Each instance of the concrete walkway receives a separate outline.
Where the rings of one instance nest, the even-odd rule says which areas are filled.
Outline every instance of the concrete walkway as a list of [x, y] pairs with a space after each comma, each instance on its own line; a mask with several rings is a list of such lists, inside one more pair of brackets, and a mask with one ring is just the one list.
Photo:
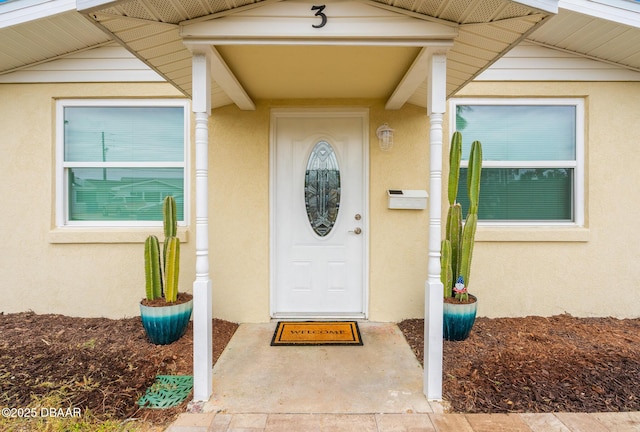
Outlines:
[[168, 428], [166, 432], [305, 432], [310, 431], [347, 432], [427, 432], [476, 432], [519, 431], [596, 432], [640, 432], [640, 413], [601, 413], [587, 414], [565, 413], [543, 414], [446, 414], [441, 404], [427, 401], [422, 392], [423, 370], [395, 324], [363, 322], [359, 324], [364, 346], [271, 347], [270, 342], [276, 324], [242, 324], [214, 367], [213, 376], [214, 393], [211, 399], [197, 409], [198, 413], [184, 413]]

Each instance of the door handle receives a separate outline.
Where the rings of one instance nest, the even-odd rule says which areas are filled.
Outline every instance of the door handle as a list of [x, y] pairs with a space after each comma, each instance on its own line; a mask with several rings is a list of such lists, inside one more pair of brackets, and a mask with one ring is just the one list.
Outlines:
[[358, 227], [353, 230], [348, 231], [348, 232], [353, 233], [357, 235], [361, 234], [362, 232], [361, 228], [359, 227]]

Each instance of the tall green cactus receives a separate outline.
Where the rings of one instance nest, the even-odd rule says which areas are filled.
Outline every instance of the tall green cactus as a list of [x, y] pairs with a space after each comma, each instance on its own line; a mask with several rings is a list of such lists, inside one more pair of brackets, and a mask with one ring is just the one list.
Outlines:
[[145, 242], [145, 262], [146, 298], [149, 300], [153, 300], [162, 296], [162, 278], [159, 242], [156, 236], [150, 235]]
[[450, 206], [453, 206], [456, 202], [460, 172], [460, 164], [462, 153], [462, 134], [456, 130], [452, 137], [449, 155], [449, 163], [450, 167], [448, 179], [448, 201]]
[[[474, 141], [472, 145], [467, 174], [467, 190], [470, 203], [464, 225], [462, 221], [462, 210], [460, 204], [456, 202], [460, 172], [460, 163], [462, 151], [462, 134], [456, 130], [452, 137], [449, 157], [450, 167], [448, 182], [448, 194], [449, 208], [447, 217], [445, 239], [442, 243], [441, 254], [441, 280], [444, 286], [444, 297], [452, 297], [453, 287], [457, 280], [462, 277], [465, 287], [469, 286], [470, 269], [478, 218], [477, 214], [478, 210], [482, 161], [482, 147], [480, 141]], [[468, 299], [468, 294], [466, 290], [462, 293], [456, 293], [456, 298], [462, 301]]]
[[[461, 259], [461, 237], [463, 232], [462, 229], [462, 208], [459, 203], [455, 203], [450, 205], [447, 217], [446, 238], [450, 243], [451, 252], [450, 253], [450, 264], [447, 265], [451, 270], [453, 277], [457, 277], [459, 274]], [[453, 281], [450, 288], [452, 287], [454, 282]]]
[[176, 237], [177, 233], [177, 218], [176, 203], [173, 196], [166, 196], [163, 205], [163, 220], [165, 237], [163, 253], [164, 278], [165, 284], [165, 298], [167, 302], [173, 302], [177, 301], [179, 272], [180, 244], [179, 239]]
[[153, 300], [164, 295], [166, 302], [176, 302], [178, 293], [179, 268], [180, 250], [180, 242], [177, 236], [177, 227], [176, 206], [175, 199], [171, 196], [167, 196], [164, 201], [163, 206], [163, 219], [165, 239], [161, 258], [158, 238], [152, 235], [148, 237], [145, 243], [145, 263], [146, 295], [148, 300]]
[[177, 299], [178, 290], [179, 268], [180, 246], [179, 238], [175, 237], [169, 237], [167, 244], [166, 256], [165, 275], [165, 298], [167, 302], [175, 302]]
[[473, 141], [469, 161], [469, 166], [467, 174], [467, 188], [469, 199], [469, 208], [465, 222], [464, 227], [461, 244], [461, 257], [459, 273], [463, 278], [466, 286], [469, 286], [470, 270], [478, 219], [478, 211], [480, 188], [482, 161], [482, 149], [480, 141]]
[[176, 204], [173, 196], [166, 196], [163, 203], [163, 219], [164, 235], [165, 237], [163, 247], [163, 267], [166, 269], [168, 243], [169, 239], [176, 236], [177, 232], [177, 227]]
[[453, 278], [453, 274], [451, 264], [452, 259], [451, 252], [451, 241], [446, 239], [442, 240], [441, 251], [441, 278], [444, 288], [444, 298], [452, 297]]
[[177, 208], [174, 196], [170, 196], [165, 197], [163, 204], [163, 212], [164, 232], [165, 238], [175, 237], [177, 234]]

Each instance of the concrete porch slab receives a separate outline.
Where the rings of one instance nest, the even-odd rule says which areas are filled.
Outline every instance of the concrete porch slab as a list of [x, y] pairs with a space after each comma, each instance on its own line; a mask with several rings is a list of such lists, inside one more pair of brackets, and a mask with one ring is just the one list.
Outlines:
[[432, 408], [423, 393], [423, 370], [396, 324], [364, 322], [359, 323], [364, 346], [285, 346], [271, 347], [270, 343], [276, 322], [261, 324], [242, 324], [217, 362], [213, 371], [213, 396], [204, 407], [204, 411], [230, 413], [427, 413], [433, 413]]

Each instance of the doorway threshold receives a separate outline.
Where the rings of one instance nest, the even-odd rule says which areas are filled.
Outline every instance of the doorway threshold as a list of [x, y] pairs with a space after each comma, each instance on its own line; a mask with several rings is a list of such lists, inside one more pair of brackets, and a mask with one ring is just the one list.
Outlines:
[[367, 321], [367, 316], [363, 313], [345, 313], [323, 314], [293, 313], [274, 313], [272, 317], [271, 321], [283, 320], [300, 321], [308, 321], [310, 320], [317, 321], [351, 320]]

